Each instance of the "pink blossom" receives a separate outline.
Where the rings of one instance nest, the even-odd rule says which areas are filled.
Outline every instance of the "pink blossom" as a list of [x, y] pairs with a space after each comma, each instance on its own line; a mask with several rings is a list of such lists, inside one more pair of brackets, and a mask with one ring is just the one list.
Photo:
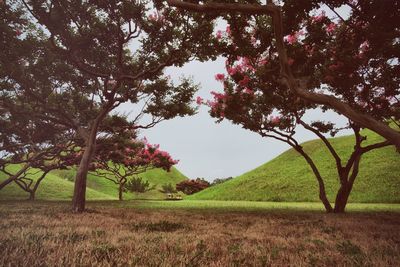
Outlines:
[[270, 122], [275, 125], [279, 124], [281, 120], [279, 116], [271, 116], [270, 121]]
[[336, 28], [336, 24], [335, 23], [331, 23], [326, 27], [326, 31], [328, 34], [333, 32]]
[[215, 75], [215, 80], [217, 81], [221, 81], [222, 83], [225, 79], [225, 75], [220, 73]]
[[223, 35], [221, 30], [218, 30], [216, 34], [216, 38], [219, 39], [221, 39]]
[[246, 87], [243, 92], [246, 94], [253, 95], [254, 93], [254, 91], [247, 87]]
[[239, 81], [239, 85], [243, 86], [247, 86], [250, 80], [250, 78], [246, 75], [245, 75], [242, 80]]
[[211, 91], [211, 93], [214, 97], [214, 99], [218, 101], [223, 100], [225, 99], [226, 95], [222, 93], [214, 92], [216, 91]]
[[267, 64], [268, 62], [269, 61], [265, 58], [263, 59], [262, 59], [258, 62], [258, 66], [263, 66]]
[[286, 40], [289, 44], [293, 44], [297, 42], [298, 40], [298, 36], [295, 34], [291, 34], [293, 35], [289, 35], [285, 36], [284, 40], [285, 38], [285, 42]]
[[202, 98], [199, 96], [197, 96], [196, 101], [197, 104], [200, 105], [203, 103], [203, 98]]
[[226, 30], [226, 32], [229, 36], [231, 33], [230, 25], [227, 25]]
[[322, 21], [326, 16], [326, 15], [325, 11], [323, 11], [317, 16], [315, 16], [311, 17], [313, 23]]

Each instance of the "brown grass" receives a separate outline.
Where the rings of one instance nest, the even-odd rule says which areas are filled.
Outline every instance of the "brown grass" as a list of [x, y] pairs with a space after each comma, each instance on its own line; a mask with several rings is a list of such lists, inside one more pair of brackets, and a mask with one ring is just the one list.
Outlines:
[[267, 212], [247, 212], [166, 210], [119, 208], [104, 204], [100, 205], [91, 204], [89, 213], [74, 214], [69, 211], [69, 203], [44, 202], [32, 204], [25, 202], [16, 203], [0, 202], [0, 266], [153, 266], [398, 266], [400, 259], [400, 214], [396, 213], [330, 215], [314, 212], [275, 211]]

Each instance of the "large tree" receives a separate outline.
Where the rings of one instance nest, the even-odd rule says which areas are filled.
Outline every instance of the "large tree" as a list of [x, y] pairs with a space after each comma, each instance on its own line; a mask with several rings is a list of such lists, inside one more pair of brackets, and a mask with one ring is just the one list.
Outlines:
[[[245, 1], [240, 3], [205, 1], [201, 4], [177, 0], [167, 0], [168, 4], [187, 10], [223, 17], [230, 23], [230, 30], [234, 41], [226, 53], [231, 55], [244, 50], [249, 54], [264, 52], [270, 68], [279, 68], [279, 72], [275, 79], [282, 85], [278, 90], [288, 90], [301, 99], [330, 108], [345, 116], [362, 128], [369, 128], [384, 137], [399, 149], [400, 145], [400, 134], [398, 129], [391, 128], [389, 124], [392, 120], [397, 124], [399, 120], [399, 54], [400, 48], [398, 15], [400, 8], [398, 1], [370, 1], [326, 0], [300, 1], [294, 0], [280, 1], [281, 5], [276, 4], [272, 1], [263, 6], [260, 1]], [[327, 8], [337, 15], [333, 20], [321, 13], [321, 7]], [[349, 8], [349, 13], [341, 16], [338, 7]]]
[[[135, 128], [149, 128], [161, 121], [175, 117], [193, 114], [194, 110], [189, 105], [196, 88], [188, 79], [183, 79], [180, 84], [175, 84], [162, 74], [167, 66], [181, 66], [186, 62], [193, 59], [206, 60], [214, 53], [213, 48], [212, 25], [207, 15], [190, 16], [187, 12], [178, 11], [157, 3], [153, 6], [149, 1], [33, 1], [7, 1], [1, 5], [5, 11], [13, 14], [18, 6], [18, 17], [25, 17], [34, 22], [27, 27], [15, 23], [14, 32], [18, 31], [19, 36], [15, 42], [30, 42], [30, 39], [40, 40], [33, 50], [41, 48], [45, 53], [24, 53], [8, 52], [15, 55], [18, 62], [28, 58], [29, 64], [13, 64], [23, 69], [25, 65], [31, 66], [41, 62], [44, 67], [56, 73], [52, 77], [37, 79], [40, 73], [29, 73], [25, 71], [21, 74], [10, 72], [13, 66], [4, 68], [6, 73], [3, 77], [13, 77], [13, 88], [19, 87], [22, 93], [29, 93], [32, 100], [37, 101], [44, 114], [53, 120], [67, 125], [76, 131], [84, 141], [82, 158], [76, 175], [73, 202], [73, 210], [80, 212], [84, 210], [85, 204], [86, 176], [96, 149], [96, 141], [99, 135], [98, 131], [105, 117], [121, 103], [128, 102], [141, 105], [134, 121]], [[146, 113], [153, 119], [142, 126], [138, 120]], [[51, 82], [46, 93], [35, 80]], [[13, 43], [6, 39], [6, 51], [12, 50]], [[82, 106], [85, 111], [90, 107], [90, 112], [81, 115]], [[38, 60], [29, 61], [32, 56]], [[10, 66], [14, 62], [4, 62]], [[64, 69], [57, 69], [60, 65]], [[84, 120], [80, 116], [87, 116]], [[73, 79], [68, 77], [73, 74]]]
[[[320, 198], [328, 212], [344, 212], [348, 199], [359, 170], [359, 166], [362, 155], [372, 150], [392, 144], [388, 141], [384, 141], [373, 144], [366, 144], [366, 137], [361, 134], [359, 125], [350, 120], [347, 125], [338, 127], [331, 121], [323, 121], [324, 113], [329, 107], [321, 106], [303, 100], [282, 84], [279, 79], [280, 69], [275, 67], [274, 61], [277, 57], [272, 53], [265, 53], [262, 48], [255, 54], [260, 45], [251, 33], [248, 34], [255, 39], [248, 41], [252, 49], [243, 49], [239, 47], [229, 54], [226, 63], [227, 76], [218, 73], [215, 78], [223, 83], [224, 93], [212, 92], [214, 100], [206, 102], [211, 108], [211, 115], [220, 121], [226, 118], [245, 128], [258, 133], [264, 137], [269, 137], [287, 143], [304, 158], [311, 168], [319, 184]], [[323, 141], [334, 160], [340, 185], [335, 201], [333, 209], [326, 195], [324, 181], [314, 161], [297, 141], [295, 135], [299, 125], [310, 131]], [[326, 136], [326, 134], [336, 135], [339, 131], [350, 128], [354, 133], [355, 142], [350, 156], [347, 160], [337, 151]], [[236, 45], [235, 38], [229, 26], [227, 31], [217, 32], [224, 50]], [[378, 116], [392, 112], [387, 106], [389, 102], [385, 99], [370, 99], [371, 103], [380, 104], [381, 110], [371, 108], [369, 112]], [[309, 110], [320, 108], [321, 120], [308, 122], [305, 115]], [[291, 64], [294, 69], [301, 71], [307, 67], [295, 62], [305, 59], [296, 57]], [[320, 75], [334, 75], [338, 69], [337, 65], [329, 66], [326, 71], [331, 71]], [[336, 24], [330, 23], [324, 34], [329, 34], [337, 28]], [[292, 44], [299, 42], [298, 36], [287, 36], [287, 41]], [[341, 78], [340, 83], [344, 84], [353, 78], [348, 75]], [[314, 23], [327, 18], [323, 15], [314, 18]], [[358, 99], [359, 95], [355, 94], [353, 98]], [[347, 98], [351, 99], [350, 91]], [[204, 100], [198, 99], [199, 104]]]

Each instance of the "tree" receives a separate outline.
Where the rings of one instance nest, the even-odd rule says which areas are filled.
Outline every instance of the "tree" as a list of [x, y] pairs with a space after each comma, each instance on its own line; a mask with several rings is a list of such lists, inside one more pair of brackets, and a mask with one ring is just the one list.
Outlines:
[[162, 187], [161, 191], [160, 189], [159, 191], [163, 193], [168, 194], [177, 193], [177, 191], [175, 187], [170, 183], [166, 184], [163, 184]]
[[149, 191], [155, 188], [155, 186], [150, 186], [150, 183], [146, 180], [144, 180], [140, 177], [133, 177], [126, 183], [125, 188], [127, 190], [131, 192], [135, 192], [142, 193]]
[[[176, 85], [163, 75], [163, 70], [169, 66], [181, 66], [186, 62], [195, 58], [205, 60], [213, 56], [214, 51], [210, 49], [213, 45], [212, 26], [206, 15], [190, 16], [185, 12], [180, 12], [158, 3], [150, 10], [150, 2], [140, 1], [88, 1], [77, 4], [73, 1], [15, 1], [1, 4], [4, 10], [18, 17], [24, 17], [35, 22], [25, 27], [18, 25], [19, 37], [5, 40], [5, 50], [19, 59], [22, 55], [29, 60], [27, 64], [17, 64], [5, 61], [4, 76], [13, 77], [13, 84], [7, 84], [8, 88], [21, 88], [19, 94], [30, 94], [30, 99], [37, 102], [38, 113], [45, 114], [52, 120], [67, 125], [76, 131], [84, 142], [81, 159], [76, 176], [73, 201], [73, 211], [82, 212], [85, 207], [86, 176], [96, 149], [99, 128], [107, 115], [120, 104], [126, 102], [142, 105], [134, 120], [135, 129], [149, 128], [164, 120], [179, 116], [192, 115], [194, 110], [189, 104], [197, 87], [187, 79]], [[31, 72], [32, 67], [39, 64], [57, 74], [50, 80], [36, 72]], [[14, 43], [28, 43], [33, 51], [41, 50], [45, 53], [27, 53], [23, 51], [12, 52]], [[153, 118], [149, 123], [141, 125], [139, 121], [144, 114], [148, 114]], [[90, 111], [86, 120], [80, 120], [82, 108]], [[33, 81], [47, 82], [48, 87], [44, 88]], [[20, 68], [21, 72], [15, 73], [8, 70]], [[18, 12], [13, 12], [18, 5]]]
[[[257, 53], [264, 52], [268, 59], [268, 66], [281, 70], [275, 78], [281, 85], [279, 90], [288, 90], [303, 100], [326, 107], [346, 116], [360, 127], [371, 129], [385, 138], [400, 149], [400, 132], [388, 125], [391, 120], [398, 126], [399, 116], [399, 74], [398, 53], [400, 44], [398, 31], [399, 23], [397, 16], [400, 4], [394, 0], [384, 4], [380, 1], [344, 1], [328, 0], [300, 1], [292, 0], [284, 1], [283, 7], [270, 2], [266, 6], [254, 1], [243, 4], [205, 1], [201, 4], [176, 0], [166, 0], [171, 6], [202, 13], [212, 14], [217, 17], [221, 15], [230, 23], [230, 31], [234, 41], [225, 54], [237, 54], [237, 50]], [[323, 4], [337, 14], [337, 21], [330, 19], [323, 14], [313, 16], [319, 9]], [[337, 13], [335, 9], [344, 5], [351, 9], [347, 18]], [[318, 91], [322, 86], [324, 90]], [[289, 44], [285, 45], [285, 39]]]
[[191, 180], [185, 180], [177, 184], [176, 185], [176, 190], [180, 191], [188, 195], [190, 195], [198, 192], [210, 186], [209, 182], [206, 181], [206, 180], [199, 178]]
[[[179, 162], [173, 159], [168, 152], [160, 150], [158, 145], [149, 144], [146, 139], [142, 140], [137, 140], [136, 132], [134, 129], [134, 125], [122, 127], [125, 123], [119, 117], [115, 117], [114, 120], [117, 119], [120, 130], [118, 130], [114, 127], [111, 135], [103, 138], [99, 138], [94, 157], [90, 167], [91, 172], [97, 176], [107, 179], [118, 185], [119, 200], [123, 200], [123, 193], [126, 189], [137, 192], [144, 190], [152, 189], [149, 184], [142, 182], [140, 178], [131, 178], [152, 169], [159, 168], [169, 172], [172, 166]], [[82, 155], [80, 151], [77, 156], [78, 160]]]
[[[224, 84], [224, 93], [212, 92], [214, 99], [205, 103], [210, 106], [210, 114], [220, 121], [226, 118], [234, 123], [259, 134], [264, 137], [269, 137], [287, 143], [292, 147], [304, 158], [311, 168], [319, 184], [320, 198], [324, 205], [327, 212], [344, 212], [346, 204], [359, 170], [359, 165], [362, 155], [372, 150], [386, 146], [391, 145], [390, 141], [385, 141], [373, 144], [364, 145], [366, 137], [361, 135], [359, 126], [350, 120], [345, 127], [338, 128], [333, 122], [315, 121], [307, 124], [303, 116], [308, 111], [319, 106], [300, 100], [291, 90], [285, 90], [275, 77], [279, 77], [279, 70], [274, 68], [268, 63], [270, 59], [263, 53], [255, 57], [229, 57], [226, 66], [228, 74], [226, 78], [224, 74], [217, 74], [215, 78]], [[295, 134], [299, 125], [310, 131], [323, 141], [335, 162], [340, 183], [340, 188], [337, 194], [333, 209], [326, 195], [323, 178], [313, 160], [302, 147], [296, 139]], [[353, 129], [355, 141], [353, 150], [349, 158], [345, 161], [335, 149], [325, 134], [329, 133], [333, 136], [343, 129]], [[227, 42], [232, 41], [228, 33], [224, 33]], [[204, 103], [203, 99], [198, 99], [198, 103]], [[267, 71], [268, 76], [264, 75]]]

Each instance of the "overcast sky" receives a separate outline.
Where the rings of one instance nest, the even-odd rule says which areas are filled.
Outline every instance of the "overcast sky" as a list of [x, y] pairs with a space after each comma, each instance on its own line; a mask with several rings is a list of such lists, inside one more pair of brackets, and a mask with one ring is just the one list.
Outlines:
[[[168, 151], [175, 158], [181, 161], [175, 166], [184, 174], [190, 178], [203, 177], [210, 181], [216, 178], [235, 177], [253, 169], [270, 160], [289, 148], [287, 144], [273, 139], [260, 137], [259, 135], [248, 130], [243, 129], [238, 125], [234, 125], [227, 120], [217, 124], [213, 118], [208, 114], [208, 107], [201, 106], [197, 115], [182, 118], [178, 117], [168, 121], [164, 121], [152, 128], [141, 132], [141, 136], [146, 136], [150, 143], [160, 144], [160, 149]], [[216, 61], [203, 63], [195, 61], [188, 63], [182, 68], [168, 68], [165, 73], [171, 75], [172, 80], [178, 80], [183, 75], [192, 77], [195, 83], [199, 83], [201, 87], [196, 96], [200, 96], [206, 99], [211, 99], [210, 90], [222, 91], [222, 84], [214, 80], [215, 73], [224, 73], [224, 59], [220, 58]], [[301, 129], [297, 134], [298, 140], [303, 141], [316, 138], [312, 133]], [[134, 116], [136, 108], [131, 104], [124, 104], [118, 111], [129, 113]], [[323, 117], [327, 119], [333, 119], [343, 124], [345, 120], [332, 113], [324, 113]], [[305, 116], [309, 120], [321, 118], [322, 112], [315, 111]]]
[[[141, 131], [141, 136], [145, 136], [152, 144], [160, 144], [160, 149], [168, 151], [175, 158], [181, 161], [175, 166], [184, 174], [190, 178], [203, 177], [210, 181], [216, 178], [235, 177], [253, 169], [270, 160], [289, 148], [288, 144], [268, 138], [262, 138], [257, 134], [233, 124], [226, 120], [218, 124], [209, 116], [207, 107], [202, 106], [196, 115], [183, 118], [179, 117], [159, 124], [153, 128]], [[171, 76], [172, 80], [178, 81], [181, 76], [191, 76], [195, 83], [200, 84], [200, 89], [196, 95], [206, 99], [211, 99], [210, 91], [222, 91], [222, 84], [214, 80], [215, 73], [225, 73], [224, 59], [220, 57], [217, 61], [203, 63], [196, 61], [188, 63], [182, 68], [169, 67], [164, 73]], [[345, 118], [333, 113], [323, 113], [319, 111], [312, 111], [304, 117], [309, 121], [315, 119], [332, 120], [343, 126], [346, 122]], [[317, 138], [313, 134], [303, 129], [298, 131], [296, 135], [299, 142]], [[131, 113], [131, 119], [139, 108], [127, 103], [118, 108], [118, 112]], [[348, 8], [344, 7], [337, 10], [344, 16], [348, 13]], [[218, 22], [218, 28], [224, 28], [226, 23]], [[330, 10], [323, 8], [330, 17], [334, 15]]]

